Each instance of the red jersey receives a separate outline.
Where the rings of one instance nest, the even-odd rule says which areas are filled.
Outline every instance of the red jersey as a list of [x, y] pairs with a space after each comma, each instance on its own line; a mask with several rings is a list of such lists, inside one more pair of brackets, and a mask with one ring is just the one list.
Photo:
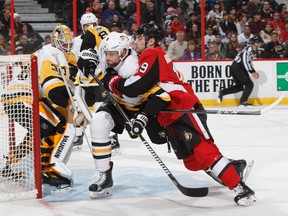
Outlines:
[[[171, 99], [170, 104], [166, 109], [191, 109], [199, 100], [195, 94], [191, 86], [179, 79], [178, 73], [170, 58], [166, 54], [161, 47], [157, 46], [159, 47], [145, 49], [141, 54], [139, 58], [139, 70], [131, 77], [120, 81], [117, 86], [118, 90], [129, 97], [135, 97], [139, 95], [143, 95], [151, 89], [156, 85], [159, 85], [164, 91], [168, 93]], [[160, 113], [158, 116], [158, 120], [161, 125], [165, 126], [169, 125], [184, 114], [178, 113]]]

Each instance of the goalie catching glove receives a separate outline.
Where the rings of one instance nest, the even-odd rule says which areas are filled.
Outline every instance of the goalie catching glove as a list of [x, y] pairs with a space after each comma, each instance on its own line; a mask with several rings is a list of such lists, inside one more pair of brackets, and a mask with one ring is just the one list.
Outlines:
[[128, 132], [131, 138], [134, 139], [136, 138], [142, 133], [148, 122], [148, 117], [143, 113], [139, 113], [141, 114], [137, 114], [136, 118], [131, 120], [130, 122], [126, 124], [126, 129]]
[[78, 67], [87, 78], [89, 77], [90, 73], [90, 71], [95, 71], [99, 63], [99, 58], [96, 50], [94, 49], [89, 48], [88, 50], [84, 50], [80, 53], [80, 57], [77, 63]]

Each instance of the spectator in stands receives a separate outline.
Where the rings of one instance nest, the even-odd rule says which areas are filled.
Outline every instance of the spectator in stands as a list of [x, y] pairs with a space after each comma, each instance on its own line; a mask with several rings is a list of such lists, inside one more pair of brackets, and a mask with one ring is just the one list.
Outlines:
[[266, 25], [266, 24], [265, 20], [261, 20], [261, 17], [260, 12], [256, 11], [254, 14], [253, 19], [249, 24], [251, 31], [251, 33], [255, 35], [259, 35], [260, 31], [264, 29]]
[[221, 40], [222, 40], [222, 37], [220, 33], [219, 33], [215, 35], [215, 43], [216, 43], [218, 48], [218, 52], [221, 53], [224, 57], [225, 45]]
[[137, 13], [136, 12], [132, 14], [129, 18], [125, 26], [125, 29], [129, 30], [130, 29], [131, 29], [132, 24], [136, 24], [137, 22]]
[[182, 55], [179, 60], [200, 60], [201, 58], [201, 53], [197, 49], [195, 41], [191, 40], [188, 41], [187, 49], [185, 49]]
[[179, 6], [181, 6], [184, 10], [185, 8], [185, 13], [189, 14], [189, 13], [193, 12], [197, 14], [197, 12], [198, 14], [200, 10], [199, 5], [199, 1], [193, 0], [182, 0], [180, 1], [179, 2]]
[[1, 31], [1, 32], [6, 39], [7, 42], [9, 40], [9, 36], [10, 22], [10, 16], [11, 18], [10, 10], [6, 9], [3, 9], [2, 12], [2, 17], [0, 21], [3, 25]]
[[178, 31], [176, 34], [176, 40], [172, 42], [171, 43], [168, 47], [167, 55], [172, 59], [170, 60], [179, 60], [179, 59], [182, 55], [184, 51], [187, 47], [188, 42], [184, 40], [185, 34], [183, 31]]
[[244, 29], [246, 25], [249, 25], [248, 21], [247, 23], [248, 18], [247, 18], [246, 14], [241, 14], [238, 19], [236, 23], [237, 33], [238, 35], [244, 32]]
[[214, 5], [212, 11], [211, 9], [207, 15], [207, 16], [206, 20], [210, 20], [209, 19], [213, 14], [215, 17], [215, 19], [218, 25], [223, 15], [223, 11], [221, 10], [220, 5], [218, 1], [216, 1]]
[[0, 0], [0, 10], [1, 12], [4, 8], [5, 0]]
[[86, 13], [90, 12], [94, 14], [97, 18], [101, 17], [102, 19], [103, 15], [103, 12], [101, 7], [102, 7], [100, 0], [93, 0], [92, 5], [86, 8]]
[[102, 23], [103, 25], [107, 26], [110, 24], [106, 22], [110, 19], [112, 19], [113, 15], [117, 14], [120, 18], [121, 20], [122, 18], [122, 17], [120, 13], [116, 8], [116, 5], [114, 1], [112, 0], [110, 0], [108, 3], [108, 8], [103, 12]]
[[287, 40], [284, 45], [284, 53], [283, 58], [288, 58], [288, 40]]
[[288, 39], [288, 22], [286, 22], [284, 26], [284, 30], [281, 32], [279, 36], [280, 38], [281, 43], [284, 44]]
[[160, 9], [161, 15], [162, 17], [163, 15], [167, 10], [167, 9], [171, 7], [175, 9], [178, 7], [178, 1], [176, 0], [163, 0], [165, 1], [161, 1], [160, 5]]
[[136, 14], [136, 9], [137, 3], [136, 5], [136, 0], [130, 0], [126, 8], [126, 16], [129, 17], [133, 15], [135, 12]]
[[111, 27], [114, 27], [118, 29], [116, 31], [116, 29], [113, 31], [121, 32], [123, 28], [123, 21], [121, 20], [120, 19], [118, 15], [116, 14], [115, 14], [111, 17], [113, 18], [108, 19], [106, 23], [107, 23], [107, 25], [110, 29], [111, 31]]
[[281, 3], [278, 8], [278, 13], [279, 11], [281, 21], [284, 23], [288, 22], [288, 14], [287, 7], [285, 3]]
[[215, 35], [212, 34], [212, 28], [211, 26], [207, 26], [205, 30], [206, 34], [204, 37], [204, 44], [207, 49], [208, 47], [208, 43], [216, 41], [215, 40]]
[[270, 5], [270, 1], [268, 0], [264, 0], [263, 3], [263, 7], [260, 11], [261, 19], [263, 19], [267, 22], [266, 23], [272, 20], [274, 12], [272, 9]]
[[269, 0], [271, 8], [273, 11], [277, 11], [279, 7], [279, 5], [277, 1], [279, 0], [275, 1], [277, 0]]
[[186, 36], [186, 33], [184, 25], [181, 24], [179, 19], [178, 15], [176, 15], [172, 17], [172, 21], [171, 28], [172, 26], [172, 31], [175, 35], [178, 31], [181, 31], [185, 33]]
[[[198, 21], [197, 16], [194, 12], [191, 12], [189, 15], [189, 19], [186, 23], [186, 33], [189, 33], [192, 29], [192, 25], [195, 24], [199, 27], [201, 26], [201, 23]], [[200, 29], [199, 30], [200, 32]]]
[[242, 1], [241, 6], [241, 8], [239, 10], [239, 14], [245, 14], [247, 17], [249, 21], [249, 19], [251, 20], [253, 16], [254, 12], [252, 8], [250, 7], [249, 2], [248, 0], [246, 1]]
[[188, 32], [186, 36], [187, 40], [192, 40], [196, 41], [200, 39], [201, 39], [201, 35], [200, 26], [196, 25], [198, 24], [193, 24], [190, 31]]
[[23, 28], [23, 24], [21, 23], [21, 19], [19, 14], [18, 13], [14, 13], [14, 21], [15, 37], [16, 37], [21, 34], [23, 33], [22, 28]]
[[229, 16], [225, 10], [223, 13], [223, 16], [220, 21], [219, 26], [219, 34], [223, 35], [224, 36], [227, 31], [229, 31], [237, 33], [237, 29], [235, 24], [234, 21], [230, 20]]
[[239, 45], [237, 37], [237, 33], [231, 33], [231, 35], [230, 40], [226, 43], [223, 53], [225, 58], [228, 59], [234, 59], [236, 56], [238, 52], [237, 49]]
[[160, 26], [162, 26], [162, 23], [161, 14], [159, 14], [159, 12], [155, 10], [155, 6], [153, 2], [147, 2], [146, 5], [146, 7], [144, 11], [141, 11], [141, 22], [148, 24], [149, 23], [152, 21], [156, 24]]
[[131, 35], [135, 34], [138, 29], [136, 22], [135, 24], [132, 24], [130, 31], [129, 29], [130, 35]]
[[226, 44], [230, 41], [232, 33], [231, 31], [226, 31], [225, 36], [226, 37], [222, 38], [222, 42], [225, 44]]
[[206, 55], [205, 56], [205, 60], [219, 60], [224, 59], [224, 55], [221, 53], [219, 53], [218, 48], [218, 46], [215, 41], [214, 42], [210, 42], [208, 46], [209, 46], [209, 49]]
[[19, 45], [15, 47], [15, 55], [21, 55], [25, 54], [24, 51], [23, 47], [20, 45]]
[[225, 5], [225, 1], [223, 0], [218, 0], [218, 2], [220, 6], [221, 11], [223, 11], [223, 12], [227, 10], [226, 6]]
[[11, 54], [11, 50], [9, 46], [7, 45], [5, 37], [1, 34], [0, 35], [0, 55], [9, 55]]
[[77, 0], [77, 18], [80, 18], [86, 11], [86, 10], [90, 5], [90, 0]]
[[244, 28], [244, 32], [240, 34], [239, 34], [237, 38], [239, 43], [244, 42], [248, 42], [248, 40], [254, 36], [251, 32], [251, 30], [249, 26], [250, 25], [246, 25]]
[[260, 57], [265, 58], [279, 58], [281, 54], [284, 54], [284, 48], [280, 42], [279, 37], [277, 32], [273, 32], [271, 35], [271, 41], [267, 43], [262, 45], [261, 48], [265, 49], [262, 51]]
[[186, 21], [188, 18], [188, 14], [184, 12], [186, 11], [180, 6], [179, 5], [176, 9], [176, 13], [179, 18], [179, 22], [184, 26], [186, 25]]
[[33, 46], [34, 50], [33, 52], [34, 52], [41, 48], [44, 41], [42, 37], [36, 32], [34, 32], [33, 34], [32, 32], [31, 42]]
[[216, 20], [215, 14], [213, 13], [212, 13], [205, 23], [205, 30], [208, 26], [212, 27], [212, 34], [214, 35], [220, 32], [219, 30], [219, 26]]
[[51, 36], [50, 35], [46, 35], [44, 38], [44, 41], [42, 45], [43, 46], [51, 43]]
[[229, 19], [235, 23], [236, 23], [238, 19], [237, 15], [237, 11], [235, 7], [231, 7], [229, 11], [229, 12], [228, 16], [229, 14]]
[[164, 21], [164, 22], [168, 20], [172, 20], [172, 17], [178, 14], [176, 14], [176, 9], [171, 7], [166, 10], [168, 11], [164, 13], [162, 17], [162, 18]]
[[272, 34], [274, 30], [273, 31], [273, 27], [271, 23], [267, 23], [265, 27], [265, 29], [261, 30], [259, 34], [259, 35], [261, 38], [264, 44], [266, 44], [271, 41], [271, 34]]
[[269, 22], [272, 24], [274, 31], [276, 31], [279, 35], [281, 32], [284, 28], [284, 24], [281, 20], [280, 17], [280, 13], [278, 12], [274, 12], [273, 17], [273, 19]]
[[27, 34], [23, 33], [21, 36], [20, 34], [19, 43], [15, 45], [17, 46], [15, 47], [20, 46], [23, 48], [23, 53], [26, 54], [32, 54], [35, 50], [33, 44], [30, 42]]
[[166, 51], [168, 50], [168, 46], [172, 43], [171, 42], [175, 41], [176, 37], [176, 33], [175, 35], [172, 31], [171, 21], [169, 20], [165, 22], [164, 34], [164, 38], [163, 42], [165, 50]]

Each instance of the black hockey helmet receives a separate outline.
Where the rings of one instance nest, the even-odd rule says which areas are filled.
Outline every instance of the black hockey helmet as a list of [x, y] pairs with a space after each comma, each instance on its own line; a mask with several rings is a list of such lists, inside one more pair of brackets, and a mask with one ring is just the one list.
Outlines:
[[150, 38], [155, 38], [156, 42], [155, 44], [157, 45], [161, 45], [161, 43], [164, 38], [164, 32], [162, 28], [160, 26], [153, 23], [148, 23], [150, 24], [145, 24], [141, 25], [137, 31], [136, 30], [136, 35], [144, 35], [147, 42]]
[[258, 36], [253, 36], [253, 37], [249, 39], [249, 43], [252, 44], [256, 43], [260, 43], [261, 41]]

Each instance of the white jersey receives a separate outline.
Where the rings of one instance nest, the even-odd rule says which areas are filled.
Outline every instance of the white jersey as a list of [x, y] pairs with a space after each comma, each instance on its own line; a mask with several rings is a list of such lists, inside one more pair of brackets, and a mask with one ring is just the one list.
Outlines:
[[45, 70], [45, 68], [43, 68], [46, 62], [48, 61], [54, 64], [54, 65], [58, 65], [58, 64], [55, 57], [52, 55], [57, 54], [61, 67], [69, 68], [68, 65], [67, 61], [63, 52], [50, 44], [43, 46], [41, 49], [34, 53], [37, 57], [38, 73], [40, 77], [40, 74], [41, 70]]
[[[129, 53], [122, 62], [118, 66], [114, 68], [120, 76], [126, 79], [132, 76], [137, 72], [139, 68], [138, 57], [137, 53], [132, 49], [129, 49]], [[122, 95], [121, 100], [124, 100], [120, 102], [120, 103], [124, 104], [130, 107], [134, 107], [142, 103], [139, 103], [144, 99], [140, 96], [131, 98], [124, 95]]]
[[80, 50], [83, 39], [83, 36], [85, 35], [82, 34], [80, 35], [75, 38], [74, 39], [73, 43], [73, 47], [71, 51], [75, 56], [76, 58], [76, 62], [78, 61], [80, 54]]

